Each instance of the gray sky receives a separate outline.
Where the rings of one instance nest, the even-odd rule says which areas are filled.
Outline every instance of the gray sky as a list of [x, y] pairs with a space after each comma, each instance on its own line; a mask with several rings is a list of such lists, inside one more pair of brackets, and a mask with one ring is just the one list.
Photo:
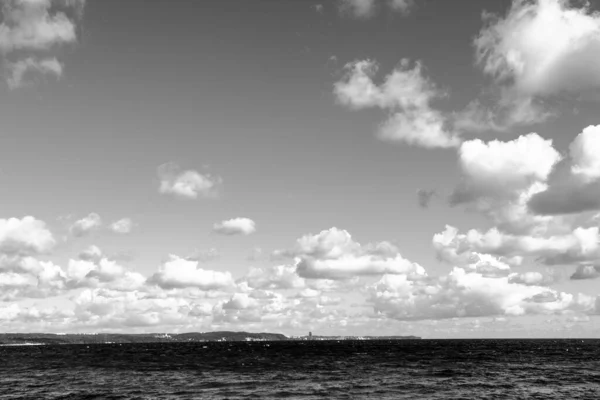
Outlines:
[[[7, 331], [96, 332], [200, 331], [222, 329], [330, 334], [414, 334], [426, 337], [596, 336], [598, 241], [598, 191], [600, 138], [598, 115], [600, 20], [591, 9], [572, 8], [568, 1], [447, 1], [419, 0], [253, 1], [221, 0], [33, 2], [4, 2], [0, 47], [5, 81], [0, 89], [3, 125], [0, 144], [0, 321]], [[421, 208], [418, 190], [430, 196]]]

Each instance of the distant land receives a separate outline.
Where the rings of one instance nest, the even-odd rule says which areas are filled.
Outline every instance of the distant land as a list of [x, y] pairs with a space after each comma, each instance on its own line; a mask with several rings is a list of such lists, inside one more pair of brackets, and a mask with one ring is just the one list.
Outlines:
[[70, 344], [117, 343], [155, 343], [180, 342], [246, 341], [290, 341], [313, 340], [413, 340], [422, 338], [414, 336], [291, 336], [275, 333], [258, 333], [223, 331], [215, 332], [196, 332], [177, 334], [158, 333], [140, 334], [123, 334], [105, 333], [83, 334], [60, 334], [38, 333], [8, 333], [0, 334], [0, 345], [37, 345]]

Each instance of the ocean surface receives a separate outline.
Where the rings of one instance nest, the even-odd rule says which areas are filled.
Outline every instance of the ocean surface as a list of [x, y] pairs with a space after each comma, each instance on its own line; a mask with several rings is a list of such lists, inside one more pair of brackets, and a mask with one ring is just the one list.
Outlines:
[[574, 340], [430, 340], [374, 341], [236, 342], [20, 346], [0, 347], [0, 399], [284, 399], [600, 399], [600, 340]]

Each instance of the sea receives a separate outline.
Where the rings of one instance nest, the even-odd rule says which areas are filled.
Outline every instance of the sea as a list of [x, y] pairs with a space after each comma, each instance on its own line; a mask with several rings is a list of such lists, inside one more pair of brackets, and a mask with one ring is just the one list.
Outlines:
[[0, 347], [0, 400], [34, 399], [341, 399], [600, 399], [600, 340], [398, 340], [342, 341], [216, 342], [18, 346]]

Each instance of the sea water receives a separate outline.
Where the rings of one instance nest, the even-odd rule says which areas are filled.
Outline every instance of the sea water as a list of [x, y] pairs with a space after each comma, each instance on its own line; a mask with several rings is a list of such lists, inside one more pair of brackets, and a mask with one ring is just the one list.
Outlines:
[[225, 342], [107, 344], [0, 347], [0, 399], [245, 399], [249, 398], [338, 399], [600, 399], [600, 340], [440, 340]]

